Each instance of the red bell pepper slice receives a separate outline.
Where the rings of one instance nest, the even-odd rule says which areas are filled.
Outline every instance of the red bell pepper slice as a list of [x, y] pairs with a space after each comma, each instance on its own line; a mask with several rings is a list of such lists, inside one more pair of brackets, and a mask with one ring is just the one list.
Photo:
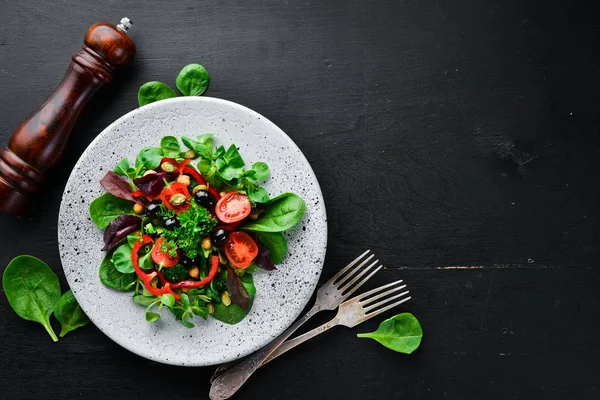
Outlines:
[[181, 212], [188, 210], [192, 205], [187, 202], [178, 206], [174, 206], [170, 203], [170, 199], [176, 194], [183, 194], [187, 200], [191, 198], [191, 196], [187, 188], [184, 184], [177, 182], [170, 184], [164, 188], [161, 192], [160, 197], [164, 204], [166, 208], [175, 210], [175, 213], [178, 214]]
[[141, 269], [139, 265], [138, 253], [141, 247], [145, 245], [153, 242], [152, 238], [148, 235], [143, 235], [141, 239], [137, 240], [132, 250], [132, 262], [136, 273], [143, 283], [147, 291], [156, 296], [160, 296], [169, 293], [177, 300], [181, 299], [180, 295], [174, 292], [171, 288], [171, 284], [168, 282], [163, 282], [163, 288], [154, 288], [151, 283], [154, 278], [158, 276], [158, 271], [155, 271], [148, 273]]
[[191, 288], [203, 286], [207, 284], [214, 279], [218, 271], [220, 261], [218, 256], [211, 256], [211, 268], [207, 277], [199, 281], [185, 280], [174, 283], [170, 286], [174, 289], [181, 288]]
[[212, 194], [215, 198], [217, 202], [221, 197], [218, 191], [213, 187], [208, 185], [206, 180], [200, 175], [201, 174], [192, 168], [193, 167], [186, 166], [183, 170], [184, 173], [192, 176], [193, 179], [199, 184], [205, 185], [208, 186], [208, 192]]

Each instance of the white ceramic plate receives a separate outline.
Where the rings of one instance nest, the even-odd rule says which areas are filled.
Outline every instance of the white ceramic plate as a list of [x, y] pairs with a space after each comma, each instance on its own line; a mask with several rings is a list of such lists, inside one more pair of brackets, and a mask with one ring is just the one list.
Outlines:
[[[61, 260], [69, 284], [81, 306], [93, 323], [118, 344], [139, 355], [158, 362], [186, 366], [206, 366], [230, 361], [244, 356], [264, 346], [281, 333], [298, 317], [310, 298], [317, 284], [325, 258], [327, 235], [326, 212], [319, 184], [308, 162], [299, 149], [283, 131], [260, 114], [233, 102], [208, 97], [182, 97], [154, 103], [130, 112], [107, 127], [88, 147], [75, 166], [65, 188], [59, 214], [58, 233]], [[162, 311], [160, 320], [151, 324], [144, 320], [144, 308], [132, 302], [131, 294], [108, 289], [99, 281], [98, 270], [105, 253], [101, 249], [103, 232], [93, 224], [88, 213], [90, 202], [104, 192], [98, 181], [124, 157], [134, 160], [140, 149], [147, 146], [158, 146], [161, 138], [166, 135], [195, 137], [203, 133], [214, 133], [216, 145], [236, 143], [247, 165], [259, 161], [267, 162], [271, 169], [271, 176], [264, 186], [271, 196], [291, 190], [299, 195], [306, 201], [307, 211], [302, 221], [293, 230], [286, 232], [290, 252], [277, 271], [260, 271], [254, 274], [257, 292], [252, 309], [243, 321], [235, 325], [227, 325], [211, 318], [205, 321], [198, 317], [194, 317], [195, 329], [184, 328], [166, 309]]]

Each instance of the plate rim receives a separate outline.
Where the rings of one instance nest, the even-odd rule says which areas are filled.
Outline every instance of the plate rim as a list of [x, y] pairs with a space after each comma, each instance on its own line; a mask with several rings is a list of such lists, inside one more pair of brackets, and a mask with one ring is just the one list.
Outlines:
[[[322, 207], [324, 222], [323, 226], [324, 230], [323, 255], [318, 273], [312, 285], [311, 295], [301, 302], [303, 307], [299, 307], [293, 318], [288, 325], [282, 326], [281, 332], [275, 332], [277, 337], [294, 323], [306, 307], [313, 296], [323, 271], [328, 245], [328, 224], [327, 211], [321, 187], [312, 166], [298, 145], [288, 136], [286, 132], [264, 115], [246, 106], [229, 100], [207, 96], [181, 96], [173, 98], [162, 100], [134, 109], [122, 115], [104, 128], [88, 145], [76, 161], [63, 188], [57, 219], [57, 244], [63, 272], [70, 288], [72, 284], [63, 261], [63, 252], [60, 240], [61, 218], [65, 204], [65, 193], [73, 175], [77, 171], [77, 167], [83, 157], [87, 155], [99, 140], [108, 134], [114, 126], [136, 114], [143, 108], [148, 110], [152, 108], [159, 108], [161, 104], [185, 102], [212, 103], [220, 103], [227, 106], [240, 109], [246, 113], [253, 114], [259, 117], [272, 127], [286, 141], [298, 150], [299, 155], [306, 164], [315, 184]], [[104, 335], [124, 349], [146, 359], [168, 365], [191, 367], [199, 367], [216, 365], [226, 362], [230, 362], [244, 357], [257, 349], [247, 353], [241, 352], [241, 356], [212, 362], [192, 362], [183, 364], [170, 359], [162, 359], [149, 354], [138, 351], [127, 344], [127, 340], [121, 340], [119, 335], [111, 333], [95, 323], [96, 317], [89, 316], [90, 320]], [[77, 300], [78, 294], [73, 292]], [[228, 324], [218, 321], [224, 325]]]

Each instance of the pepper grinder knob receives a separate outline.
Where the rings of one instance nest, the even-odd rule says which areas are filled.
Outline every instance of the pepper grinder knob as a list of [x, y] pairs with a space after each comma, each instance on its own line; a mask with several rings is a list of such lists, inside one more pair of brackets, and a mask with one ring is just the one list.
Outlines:
[[127, 34], [133, 23], [127, 18], [123, 18], [117, 26], [104, 22], [99, 22], [91, 26], [86, 33], [82, 50], [74, 55], [63, 80], [57, 88], [43, 104], [18, 126], [14, 132], [6, 148], [0, 151], [0, 209], [11, 214], [19, 216], [26, 210], [32, 199], [41, 188], [49, 172], [60, 160], [74, 125], [90, 98], [102, 87], [113, 82], [116, 71], [131, 64], [136, 51], [135, 43]]

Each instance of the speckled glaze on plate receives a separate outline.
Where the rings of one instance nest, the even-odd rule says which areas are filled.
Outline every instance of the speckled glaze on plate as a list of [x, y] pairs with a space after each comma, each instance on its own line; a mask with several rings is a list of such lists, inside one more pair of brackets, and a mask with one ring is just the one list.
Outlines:
[[[61, 260], [69, 284], [81, 306], [94, 324], [119, 345], [141, 356], [162, 363], [185, 366], [206, 366], [230, 361], [244, 356], [264, 346], [281, 333], [298, 317], [312, 295], [322, 270], [326, 249], [327, 233], [326, 212], [319, 184], [308, 162], [299, 149], [283, 131], [263, 116], [243, 106], [225, 100], [203, 97], [181, 97], [154, 103], [128, 113], [106, 128], [88, 147], [75, 166], [65, 188], [59, 214], [58, 235]], [[195, 137], [203, 133], [214, 133], [216, 145], [236, 143], [247, 165], [259, 161], [267, 162], [271, 169], [271, 176], [264, 186], [271, 196], [291, 190], [303, 197], [307, 205], [307, 211], [302, 221], [285, 235], [289, 245], [289, 254], [276, 272], [258, 271], [254, 275], [257, 292], [252, 310], [243, 321], [235, 325], [227, 325], [211, 318], [205, 321], [198, 317], [194, 317], [195, 329], [184, 328], [166, 309], [161, 312], [161, 320], [151, 324], [144, 320], [144, 308], [132, 302], [131, 294], [108, 289], [99, 281], [98, 270], [105, 253], [101, 249], [103, 232], [93, 224], [88, 213], [90, 202], [104, 192], [98, 181], [124, 157], [134, 160], [139, 150], [147, 146], [158, 146], [161, 138], [166, 135]]]

